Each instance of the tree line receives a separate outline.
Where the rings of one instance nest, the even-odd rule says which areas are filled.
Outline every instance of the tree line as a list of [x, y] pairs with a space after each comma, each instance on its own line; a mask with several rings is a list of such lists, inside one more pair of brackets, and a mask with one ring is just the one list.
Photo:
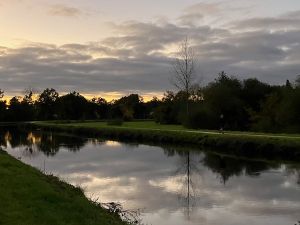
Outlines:
[[[161, 124], [182, 124], [187, 127], [201, 129], [219, 129], [222, 122], [225, 130], [244, 130], [275, 132], [300, 132], [300, 76], [294, 84], [287, 80], [285, 84], [281, 85], [271, 85], [260, 81], [255, 78], [240, 80], [235, 77], [227, 75], [225, 72], [221, 72], [215, 80], [207, 85], [202, 87], [197, 85], [189, 89], [188, 99], [186, 99], [187, 94], [182, 90], [177, 92], [167, 91], [162, 99], [154, 98], [150, 101], [144, 102], [142, 97], [137, 94], [130, 94], [119, 99], [108, 102], [103, 98], [99, 97], [91, 99], [87, 99], [78, 92], [72, 92], [61, 96], [55, 89], [47, 88], [35, 97], [32, 91], [29, 89], [23, 97], [17, 96], [13, 97], [8, 101], [4, 100], [4, 92], [0, 89], [0, 121], [4, 122], [13, 121], [56, 120], [107, 120], [120, 119], [127, 121], [138, 119], [152, 119]], [[187, 115], [186, 111], [187, 100], [188, 102], [189, 112]]]
[[215, 80], [204, 87], [194, 87], [188, 101], [190, 110], [189, 115], [182, 109], [186, 103], [185, 98], [186, 94], [181, 91], [175, 94], [168, 91], [162, 100], [162, 103], [158, 109], [157, 120], [162, 123], [180, 123], [191, 128], [214, 129], [219, 129], [221, 125], [227, 130], [246, 130], [272, 132], [300, 132], [300, 76], [293, 85], [288, 79], [284, 85], [272, 85], [262, 82], [255, 78], [240, 80], [232, 76], [228, 76], [223, 70]]

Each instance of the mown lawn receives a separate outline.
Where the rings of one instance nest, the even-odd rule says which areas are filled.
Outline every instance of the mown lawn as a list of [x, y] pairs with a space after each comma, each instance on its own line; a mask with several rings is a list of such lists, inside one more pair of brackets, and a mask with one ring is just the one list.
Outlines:
[[125, 224], [117, 217], [110, 214], [99, 206], [91, 202], [86, 198], [81, 190], [70, 185], [60, 181], [55, 176], [46, 176], [39, 171], [17, 160], [0, 150], [0, 224], [3, 225], [118, 225]]
[[[163, 125], [156, 123], [152, 121], [134, 121], [132, 122], [125, 122], [119, 127], [134, 128], [150, 129], [167, 130], [189, 130], [180, 125]], [[71, 123], [72, 126], [76, 126], [95, 127], [112, 127], [109, 125], [107, 125], [107, 122], [83, 122], [81, 123]]]

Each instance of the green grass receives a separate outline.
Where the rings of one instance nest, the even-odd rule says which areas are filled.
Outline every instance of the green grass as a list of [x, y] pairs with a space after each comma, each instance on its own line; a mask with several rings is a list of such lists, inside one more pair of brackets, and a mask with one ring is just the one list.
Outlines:
[[65, 123], [57, 122], [35, 122], [27, 125], [51, 131], [66, 132], [70, 134], [81, 135], [92, 137], [100, 137], [114, 140], [129, 141], [158, 144], [163, 143], [177, 144], [177, 146], [186, 145], [192, 145], [204, 150], [215, 151], [222, 154], [231, 154], [239, 157], [254, 158], [258, 158], [270, 160], [282, 160], [295, 161], [300, 160], [300, 136], [296, 134], [294, 135], [257, 133], [245, 132], [226, 132], [223, 134], [218, 131], [202, 130], [195, 130], [187, 129], [179, 125], [160, 125], [150, 121], [125, 122], [122, 126], [115, 126], [109, 125], [105, 122], [77, 122], [73, 121], [69, 123]]
[[[115, 126], [118, 127], [132, 128], [145, 129], [149, 129], [168, 130], [189, 130], [180, 125], [161, 125], [156, 123], [152, 121], [140, 121], [142, 122], [136, 121], [138, 122], [124, 122], [122, 126]], [[99, 128], [106, 127], [110, 126], [105, 122], [88, 122], [84, 123], [80, 122], [79, 123], [75, 123], [67, 124], [74, 126], [94, 127]]]
[[43, 174], [39, 171], [17, 160], [0, 150], [0, 224], [3, 225], [118, 225], [125, 224], [117, 217], [109, 213], [98, 205], [88, 200], [80, 189], [65, 183], [53, 176]]
[[[229, 135], [237, 136], [235, 135], [250, 137], [248, 136], [259, 137], [267, 137], [297, 139], [300, 141], [300, 134], [276, 134], [272, 133], [252, 132], [227, 131], [222, 134], [217, 130], [202, 130], [188, 129], [180, 125], [169, 125], [159, 124], [152, 121], [135, 121], [133, 122], [124, 122], [122, 126], [113, 126], [116, 128], [120, 128], [120, 129], [124, 128], [137, 129], [155, 130], [168, 131], [174, 131], [174, 132], [178, 131], [184, 132], [204, 134], [214, 135], [231, 136]], [[68, 123], [63, 125], [79, 127], [102, 128], [113, 127], [104, 122], [75, 122], [73, 123]], [[52, 123], [46, 122], [38, 122], [44, 124], [50, 124]]]

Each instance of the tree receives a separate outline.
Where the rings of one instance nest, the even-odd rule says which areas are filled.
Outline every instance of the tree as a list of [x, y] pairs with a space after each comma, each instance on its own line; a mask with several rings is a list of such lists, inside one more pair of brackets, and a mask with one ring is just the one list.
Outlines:
[[52, 88], [51, 89], [47, 88], [40, 94], [38, 98], [37, 103], [39, 114], [39, 118], [47, 120], [50, 119], [54, 119], [55, 117], [55, 106], [59, 96], [58, 92], [56, 92], [56, 90]]
[[4, 121], [5, 119], [6, 114], [6, 110], [7, 106], [6, 105], [6, 101], [4, 100], [3, 102], [2, 98], [4, 97], [4, 91], [0, 89], [0, 121]]
[[242, 100], [246, 103], [247, 107], [251, 109], [251, 110], [258, 111], [260, 110], [261, 104], [271, 92], [272, 91], [270, 85], [267, 84], [259, 81], [255, 78], [251, 78], [243, 81]]
[[175, 60], [174, 65], [173, 63], [174, 76], [172, 80], [173, 85], [181, 91], [185, 93], [186, 108], [186, 112], [187, 118], [189, 115], [189, 98], [191, 94], [196, 77], [195, 64], [195, 56], [194, 51], [190, 44], [188, 40], [188, 38], [186, 38], [180, 45], [179, 51]]
[[144, 104], [146, 109], [146, 118], [153, 118], [151, 119], [155, 118], [155, 113], [156, 109], [160, 106], [162, 102], [155, 96], [152, 98], [153, 99], [149, 101]]
[[89, 103], [90, 103], [92, 110], [93, 116], [97, 119], [104, 119], [108, 117], [109, 111], [109, 105], [107, 101], [103, 98], [99, 97], [98, 98], [94, 97]]
[[7, 117], [8, 120], [13, 121], [27, 121], [34, 120], [35, 118], [35, 111], [36, 113], [33, 97], [33, 92], [30, 90], [26, 90], [25, 96], [23, 98], [19, 96], [16, 96], [12, 98], [11, 99], [8, 106]]
[[267, 96], [267, 97], [265, 101], [261, 103], [261, 109], [257, 114], [256, 112], [252, 113], [251, 117], [252, 123], [252, 129], [256, 131], [273, 132], [279, 131], [283, 128], [280, 125], [280, 119], [278, 115], [279, 108], [282, 102], [282, 97], [280, 93], [279, 93], [274, 92]]
[[144, 119], [145, 117], [145, 108], [143, 102], [143, 98], [137, 94], [129, 94], [131, 95], [125, 96], [116, 101], [115, 102], [115, 106], [117, 107], [119, 112], [121, 112], [123, 120], [141, 119]]
[[34, 96], [34, 90], [32, 89], [25, 89], [25, 94], [21, 102], [21, 104], [23, 115], [23, 120], [25, 121], [34, 120], [35, 118], [35, 112], [36, 114], [35, 106], [35, 102], [33, 98]]
[[88, 102], [83, 96], [78, 93], [74, 91], [66, 95], [59, 97], [57, 101], [57, 105], [59, 117], [61, 119], [69, 119], [73, 120], [86, 119], [88, 114], [90, 113], [88, 109]]
[[21, 101], [21, 97], [19, 96], [14, 96], [14, 97], [10, 99], [8, 109], [8, 120], [13, 121], [19, 121], [23, 120], [23, 115]]
[[299, 88], [300, 84], [300, 75], [297, 75], [296, 83], [296, 87], [297, 85]]
[[178, 104], [175, 93], [171, 92], [172, 91], [167, 91], [162, 99], [162, 100], [158, 106], [158, 107], [155, 108], [154, 115], [153, 115], [156, 122], [162, 124], [176, 124], [180, 121], [178, 121], [178, 116], [179, 112], [178, 108], [182, 108], [180, 104]]
[[[210, 107], [210, 111], [214, 113], [218, 118], [222, 115], [224, 116], [224, 125], [226, 129], [231, 130], [237, 129], [241, 130], [245, 129], [245, 122], [247, 121], [244, 103], [241, 97], [242, 95], [242, 84], [238, 79], [234, 77], [229, 77], [224, 71], [220, 72], [218, 77], [215, 81], [210, 83], [204, 90], [204, 102], [206, 106]], [[221, 124], [220, 118], [219, 120], [219, 127]]]

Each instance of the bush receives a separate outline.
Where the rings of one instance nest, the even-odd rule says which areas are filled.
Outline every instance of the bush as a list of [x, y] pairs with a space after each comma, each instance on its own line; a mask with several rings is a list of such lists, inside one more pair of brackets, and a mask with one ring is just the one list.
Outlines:
[[183, 124], [185, 127], [193, 129], [201, 128], [204, 129], [217, 129], [219, 125], [218, 119], [215, 113], [211, 112], [209, 109], [205, 108], [201, 108], [200, 110], [194, 111], [191, 112], [189, 117], [184, 119]]

